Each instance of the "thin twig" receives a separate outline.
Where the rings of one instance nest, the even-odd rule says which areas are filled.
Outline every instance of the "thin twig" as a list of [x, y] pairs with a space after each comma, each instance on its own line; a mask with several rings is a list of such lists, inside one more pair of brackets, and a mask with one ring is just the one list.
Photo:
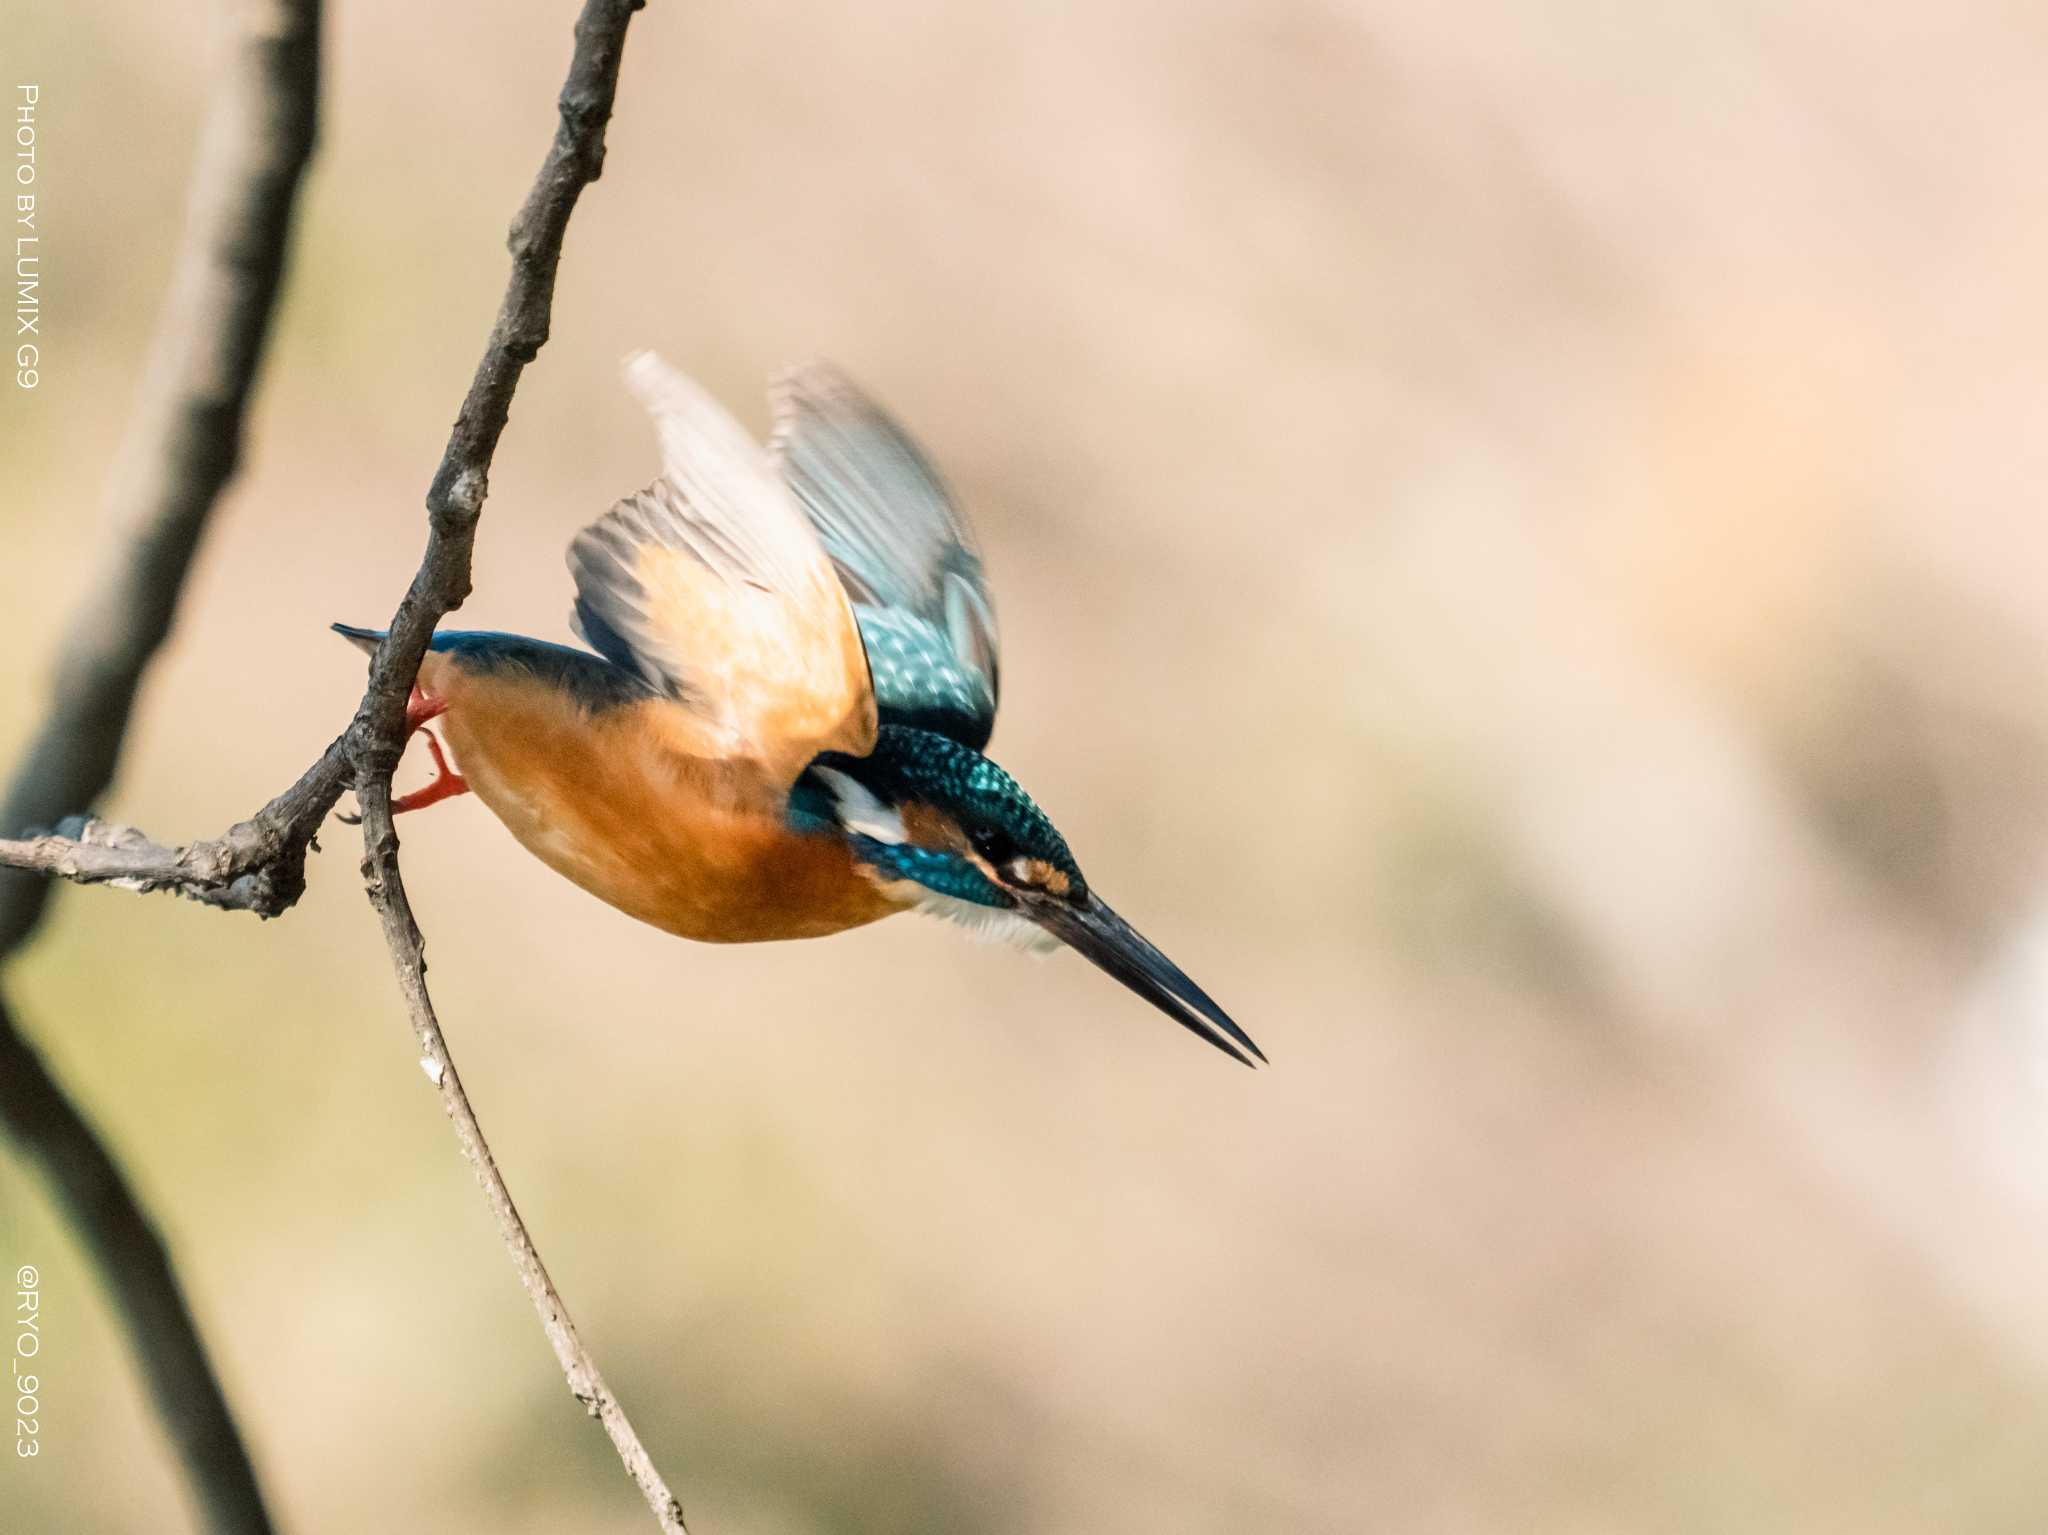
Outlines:
[[424, 942], [404, 891], [390, 801], [390, 779], [403, 747], [404, 706], [434, 626], [469, 593], [471, 552], [492, 461], [521, 373], [548, 339], [554, 286], [566, 225], [583, 188], [599, 178], [627, 27], [644, 0], [588, 0], [575, 28], [575, 46], [552, 145], [511, 230], [512, 271], [497, 319], [428, 494], [429, 534], [427, 553], [372, 663], [368, 692], [347, 737], [363, 821], [365, 883], [382, 924], [427, 1075], [433, 1081], [573, 1394], [598, 1419], [664, 1532], [687, 1535], [680, 1507], [579, 1337], [504, 1184], [448, 1051], [425, 981]]
[[365, 885], [382, 924], [427, 1075], [437, 1090], [573, 1394], [596, 1417], [664, 1531], [686, 1535], [681, 1506], [668, 1488], [581, 1340], [501, 1177], [448, 1050], [425, 981], [424, 942], [404, 891], [390, 801], [390, 779], [403, 748], [403, 708], [434, 626], [470, 591], [471, 553], [492, 459], [521, 374], [548, 339], [555, 280], [566, 226], [582, 190], [600, 176], [627, 26], [645, 0], [588, 0], [575, 28], [575, 49], [559, 104], [559, 127], [537, 178], [510, 231], [512, 270], [500, 311], [427, 497], [429, 537], [425, 556], [373, 661], [368, 689], [346, 739], [363, 820]]
[[438, 1089], [462, 1151], [486, 1197], [501, 1236], [573, 1394], [589, 1414], [600, 1421], [624, 1467], [666, 1533], [687, 1535], [682, 1507], [673, 1496], [579, 1336], [569, 1312], [519, 1214], [472, 1109], [443, 1035], [425, 980], [424, 942], [404, 891], [391, 818], [389, 780], [369, 784], [360, 793], [366, 839], [363, 872], [395, 962], [399, 983], [419, 1046], [421, 1069]]
[[[244, 417], [275, 310], [297, 193], [317, 137], [319, 0], [287, 0], [248, 13], [206, 121], [174, 273], [127, 435], [106, 489], [109, 556], [65, 634], [48, 713], [0, 803], [0, 832], [18, 831], [89, 809], [111, 787], [143, 672], [169, 632], [204, 526], [239, 461]], [[21, 1032], [0, 995], [0, 1122], [43, 1172], [86, 1246], [130, 1338], [152, 1398], [210, 1530], [265, 1535], [271, 1528], [251, 1462], [160, 1237], [105, 1145]], [[25, 945], [48, 907], [48, 880], [0, 871], [0, 961]], [[138, 839], [87, 835], [69, 855], [32, 841], [37, 857], [71, 857], [77, 878], [137, 878], [147, 859]], [[191, 878], [232, 892], [240, 875], [204, 849], [189, 850]], [[229, 840], [242, 849], [256, 829], [236, 827]], [[113, 876], [101, 859], [126, 860], [128, 873]], [[316, 828], [323, 814], [292, 804]]]

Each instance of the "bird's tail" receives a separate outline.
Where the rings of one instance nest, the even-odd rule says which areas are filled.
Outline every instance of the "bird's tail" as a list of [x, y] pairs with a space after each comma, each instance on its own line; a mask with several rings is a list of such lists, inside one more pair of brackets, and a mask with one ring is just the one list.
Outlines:
[[353, 626], [337, 622], [330, 625], [331, 629], [349, 641], [366, 654], [374, 654], [377, 645], [384, 639], [386, 631]]

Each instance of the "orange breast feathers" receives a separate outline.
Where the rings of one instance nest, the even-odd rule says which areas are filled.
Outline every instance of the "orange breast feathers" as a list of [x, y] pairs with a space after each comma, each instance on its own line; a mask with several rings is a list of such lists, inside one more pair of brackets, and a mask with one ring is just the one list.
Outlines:
[[830, 837], [798, 834], [784, 820], [785, 787], [750, 760], [695, 757], [677, 751], [664, 711], [676, 706], [658, 699], [590, 710], [569, 693], [517, 668], [474, 670], [449, 654], [429, 653], [419, 674], [422, 689], [448, 706], [440, 722], [459, 773], [522, 845], [555, 870], [607, 903], [664, 931], [701, 941], [740, 942], [819, 936], [871, 922], [901, 909], [859, 871], [845, 845]]

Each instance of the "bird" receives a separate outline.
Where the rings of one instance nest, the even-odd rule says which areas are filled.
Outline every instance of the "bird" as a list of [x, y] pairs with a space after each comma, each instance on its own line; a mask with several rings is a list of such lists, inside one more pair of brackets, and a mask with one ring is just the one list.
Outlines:
[[[646, 489], [622, 499], [571, 541], [572, 629], [587, 649], [499, 631], [436, 631], [411, 686], [405, 734], [425, 733], [436, 777], [391, 805], [404, 814], [471, 792], [540, 861], [616, 909], [684, 939], [728, 943], [823, 937], [905, 911], [923, 912], [1030, 950], [1071, 948], [1193, 1033], [1248, 1067], [1267, 1057], [1209, 995], [1104, 901], [1043, 809], [987, 755], [1000, 690], [996, 610], [977, 542], [954, 497], [911, 436], [840, 371], [819, 361], [786, 372], [771, 387], [774, 427], [766, 448], [702, 387], [649, 351], [627, 358], [624, 379], [655, 425], [662, 472]], [[335, 623], [334, 630], [373, 656], [386, 631]]]

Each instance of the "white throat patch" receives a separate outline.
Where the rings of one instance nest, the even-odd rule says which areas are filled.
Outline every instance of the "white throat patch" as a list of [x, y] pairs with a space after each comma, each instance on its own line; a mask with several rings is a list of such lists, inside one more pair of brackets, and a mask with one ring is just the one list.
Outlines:
[[1030, 953], [1046, 953], [1060, 946], [1060, 940], [1047, 930], [1010, 909], [992, 907], [916, 887], [916, 910], [946, 919], [964, 928], [978, 941], [1005, 944]]

